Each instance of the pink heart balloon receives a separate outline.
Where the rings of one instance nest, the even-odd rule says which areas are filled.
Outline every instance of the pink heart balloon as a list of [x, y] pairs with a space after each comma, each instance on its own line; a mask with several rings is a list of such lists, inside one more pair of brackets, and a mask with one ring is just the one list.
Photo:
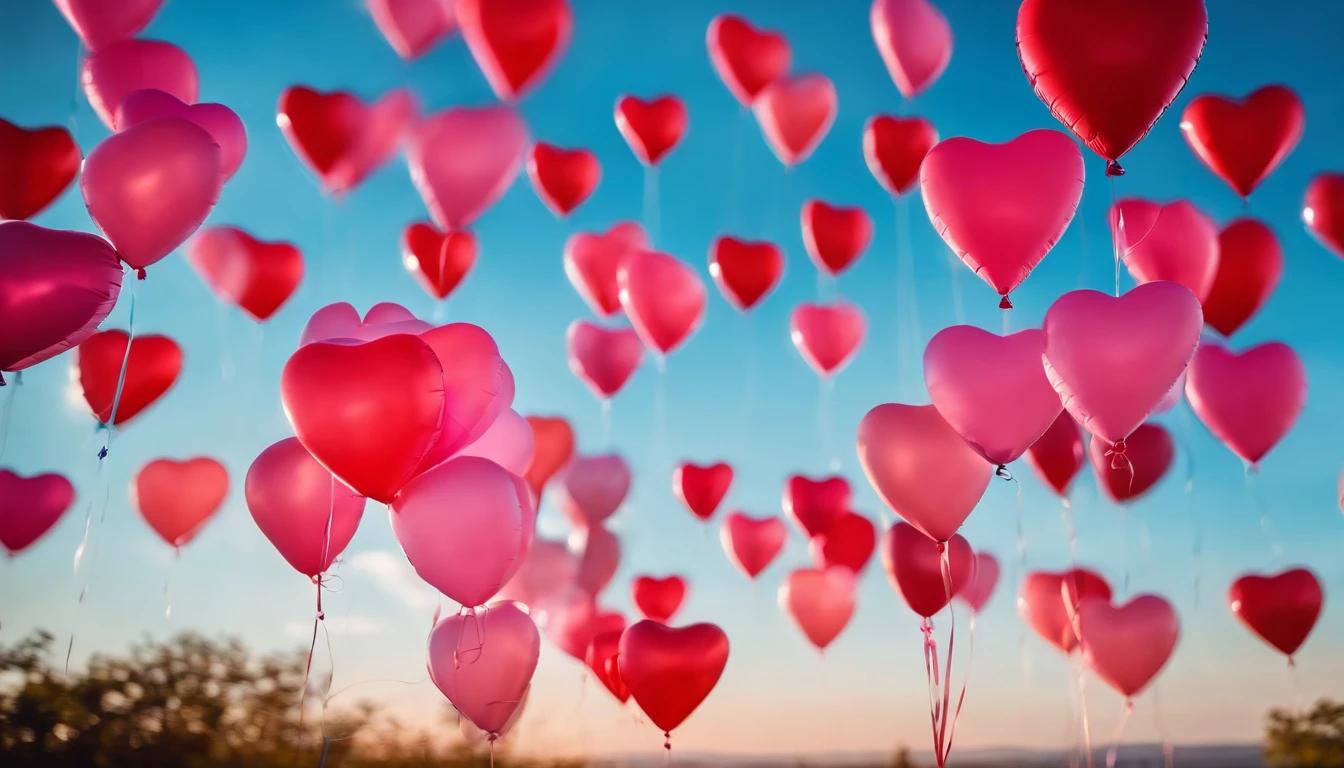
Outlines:
[[820, 651], [830, 645], [850, 621], [855, 609], [855, 578], [852, 572], [841, 566], [822, 571], [808, 568], [794, 570], [778, 588], [778, 602], [781, 610], [789, 615], [812, 644]]
[[633, 222], [618, 222], [605, 233], [577, 233], [567, 240], [563, 254], [564, 269], [569, 281], [598, 316], [606, 317], [617, 313], [621, 310], [618, 274], [619, 268], [626, 255], [634, 251], [647, 250], [651, 245], [641, 224]]
[[460, 451], [457, 456], [477, 456], [493, 461], [513, 474], [523, 476], [533, 456], [535, 445], [532, 428], [525, 418], [510, 408], [500, 413], [482, 435]]
[[407, 151], [412, 180], [431, 214], [438, 224], [449, 229], [464, 229], [503, 196], [521, 170], [529, 139], [527, 127], [518, 113], [505, 105], [477, 109], [453, 108], [427, 118], [412, 130]]
[[957, 431], [972, 449], [992, 465], [1005, 465], [1017, 459], [1046, 432], [1063, 409], [1059, 396], [1052, 387], [1040, 362], [1045, 342], [1043, 331], [1033, 329], [1002, 337], [972, 326], [960, 325], [943, 329], [930, 340], [923, 357], [924, 378], [933, 405], [952, 428]]
[[631, 328], [607, 328], [585, 320], [576, 320], [570, 325], [566, 335], [569, 369], [591, 389], [598, 398], [605, 400], [617, 394], [643, 361], [644, 347], [637, 333]]
[[[973, 550], [964, 537], [954, 534], [945, 544], [934, 542], [907, 523], [898, 522], [883, 535], [880, 546], [884, 568], [892, 587], [917, 615], [927, 618], [934, 616], [945, 607], [970, 584], [976, 563]], [[946, 579], [943, 568], [943, 554], [948, 557]]]
[[787, 538], [787, 528], [782, 520], [776, 517], [753, 518], [738, 511], [732, 511], [725, 517], [720, 533], [721, 543], [728, 557], [749, 579], [753, 579], [773, 561], [782, 549]]
[[0, 541], [12, 557], [30, 546], [51, 529], [75, 501], [75, 489], [64, 476], [57, 474], [46, 474], [24, 477], [8, 470], [0, 469]]
[[1202, 301], [1208, 296], [1218, 269], [1219, 249], [1219, 233], [1214, 221], [1188, 201], [1183, 200], [1163, 205], [1140, 199], [1119, 200], [1111, 209], [1110, 216], [1113, 236], [1120, 245], [1122, 257], [1131, 275], [1140, 284], [1160, 280], [1177, 282], [1188, 288]]
[[456, 29], [455, 0], [369, 0], [368, 9], [379, 29], [398, 55], [407, 60], [417, 59]]
[[1075, 620], [1087, 664], [1099, 678], [1127, 698], [1131, 698], [1142, 692], [1168, 661], [1179, 639], [1180, 621], [1172, 605], [1159, 595], [1143, 594], [1120, 606], [1112, 606], [1109, 600], [1086, 596], [1078, 602]]
[[866, 320], [862, 311], [855, 305], [840, 301], [830, 305], [805, 303], [795, 308], [790, 319], [791, 340], [810, 367], [823, 377], [830, 376], [842, 370], [856, 355], [866, 333]]
[[501, 414], [512, 406], [515, 390], [515, 383], [511, 372], [499, 354], [496, 342], [486, 330], [469, 323], [452, 323], [422, 332], [418, 337], [430, 346], [442, 365], [445, 401], [441, 430], [436, 444], [422, 460], [416, 473], [424, 472], [441, 463], [481, 437]]
[[570, 552], [565, 541], [553, 541], [536, 537], [522, 565], [505, 587], [498, 594], [497, 599], [518, 601], [533, 608], [542, 608], [548, 601], [574, 587], [580, 567], [579, 558]]
[[664, 355], [668, 354], [695, 332], [703, 320], [707, 299], [707, 292], [703, 280], [693, 268], [672, 256], [660, 252], [642, 250], [629, 253], [620, 265], [618, 272], [621, 305], [635, 330], [646, 345]]
[[84, 162], [79, 186], [90, 216], [117, 250], [123, 262], [140, 271], [167, 256], [193, 234], [211, 213], [222, 191], [224, 179], [220, 148], [208, 132], [189, 120], [176, 117], [159, 117], [109, 137], [91, 151]]
[[1180, 401], [1184, 394], [1188, 371], [1188, 367], [1181, 375], [1173, 386], [1154, 409], [1152, 415], [1161, 415], [1170, 412]]
[[933, 147], [921, 163], [920, 180], [924, 203], [934, 227], [961, 260], [1003, 297], [1000, 308], [1012, 308], [1007, 294], [1021, 284], [1067, 229], [1081, 199], [1085, 174], [1081, 151], [1071, 138], [1057, 130], [1031, 130], [1004, 144], [987, 144], [963, 136], [944, 140]]
[[618, 537], [600, 525], [577, 529], [570, 537], [570, 549], [581, 553], [579, 571], [576, 580], [576, 586], [595, 597], [608, 586], [619, 568], [621, 549]]
[[230, 479], [227, 469], [217, 460], [205, 456], [181, 461], [163, 458], [149, 461], [135, 474], [130, 485], [130, 503], [149, 526], [164, 542], [177, 549], [187, 545], [219, 510], [228, 495]]
[[1047, 376], [1070, 414], [1088, 431], [1111, 444], [1119, 443], [1139, 426], [1171, 390], [1196, 350], [1203, 322], [1200, 301], [1184, 286], [1166, 280], [1140, 285], [1119, 298], [1092, 290], [1077, 290], [1062, 295], [1049, 309], [1044, 320], [1045, 348], [1043, 359]]
[[566, 516], [575, 526], [582, 527], [598, 526], [617, 511], [628, 493], [632, 477], [629, 468], [622, 456], [613, 454], [598, 456], [578, 456], [557, 474], [557, 503]]
[[139, 39], [124, 39], [110, 44], [84, 59], [81, 68], [81, 82], [89, 102], [104, 124], [111, 130], [117, 130], [115, 116], [124, 99], [134, 91], [151, 89], [165, 92], [188, 104], [196, 103], [198, 96], [198, 77], [195, 65], [184, 50], [167, 42]]
[[96, 52], [109, 44], [135, 35], [145, 28], [163, 4], [163, 0], [119, 0], [115, 3], [104, 0], [52, 0], [56, 6], [67, 20], [89, 50]]
[[361, 341], [369, 341], [395, 334], [419, 335], [431, 329], [432, 325], [415, 317], [411, 311], [398, 304], [387, 302], [377, 304], [370, 308], [362, 320], [357, 310], [349, 303], [341, 302], [322, 307], [312, 315], [301, 333], [299, 346], [335, 339], [351, 339]]
[[481, 611], [455, 615], [436, 623], [428, 638], [427, 665], [431, 679], [459, 713], [493, 738], [499, 735], [522, 704], [538, 662], [540, 650], [540, 634], [531, 617], [514, 603], [502, 602], [492, 604]]
[[952, 537], [985, 493], [994, 469], [968, 446], [932, 405], [883, 404], [871, 409], [859, 423], [857, 438], [858, 455], [867, 478], [884, 502], [898, 515], [934, 541], [946, 541]]
[[873, 36], [880, 54], [895, 84], [906, 99], [910, 99], [934, 83], [947, 67], [952, 54], [953, 40], [950, 26], [945, 16], [928, 0], [875, 0], [872, 5], [870, 19]]
[[116, 130], [123, 131], [150, 120], [161, 117], [177, 117], [191, 121], [209, 133], [221, 149], [221, 162], [226, 180], [232, 177], [243, 162], [247, 147], [247, 134], [243, 122], [231, 109], [221, 104], [209, 103], [187, 104], [171, 94], [157, 90], [140, 90], [129, 93], [122, 101], [115, 114]]
[[985, 552], [977, 552], [975, 556], [975, 564], [971, 580], [963, 590], [956, 596], [966, 604], [972, 613], [977, 613], [981, 612], [992, 596], [999, 580], [1001, 573], [1000, 565], [997, 559], [993, 554]]
[[1236, 454], [1251, 465], [1258, 463], [1290, 430], [1304, 407], [1307, 394], [1306, 371], [1298, 355], [1288, 346], [1280, 342], [1262, 344], [1238, 354], [1207, 340], [1197, 350], [1189, 366], [1186, 393], [1192, 409], [1204, 424]]
[[819, 74], [785, 75], [774, 81], [758, 94], [751, 106], [767, 142], [778, 158], [787, 166], [794, 166], [807, 159], [828, 133], [835, 119], [838, 107], [838, 99], [834, 85], [829, 78]]

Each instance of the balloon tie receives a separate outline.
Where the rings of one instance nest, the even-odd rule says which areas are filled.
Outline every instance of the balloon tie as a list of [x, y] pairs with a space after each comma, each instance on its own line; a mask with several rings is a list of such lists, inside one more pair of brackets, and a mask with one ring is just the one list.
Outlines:
[[142, 281], [146, 279], [147, 275], [146, 270], [143, 268], [136, 269], [136, 274], [137, 280]]
[[[480, 620], [474, 608], [463, 606], [458, 615], [466, 618], [461, 631], [460, 631], [453, 657], [455, 670], [459, 668], [464, 664], [472, 664], [479, 660], [483, 645], [483, 631], [480, 625]], [[468, 626], [475, 632], [475, 644], [464, 648], [463, 643], [466, 637]], [[474, 653], [477, 655], [469, 660], [464, 658], [464, 653]]]
[[1014, 481], [1014, 477], [1012, 474], [1004, 464], [999, 464], [995, 470], [995, 476], [1010, 482]]
[[496, 742], [498, 738], [498, 733], [491, 732], [488, 737], [489, 751], [490, 767], [494, 768], [495, 762], [495, 752]]
[[1116, 761], [1118, 756], [1118, 750], [1127, 724], [1133, 712], [1134, 707], [1132, 699], [1125, 698], [1123, 713], [1112, 740], [1112, 744], [1107, 753], [1106, 764], [1107, 768], [1115, 768]]
[[3, 371], [0, 371], [0, 387], [5, 386], [6, 386], [6, 382], [3, 375]]
[[1111, 160], [1107, 162], [1106, 172], [1106, 176], [1111, 177], [1117, 177], [1125, 175], [1126, 171], [1122, 167], [1117, 160]]
[[998, 306], [999, 309], [1004, 310], [1010, 310], [1014, 308], [1007, 293], [1001, 295], [1001, 300]]
[[136, 285], [132, 284], [130, 295], [126, 346], [121, 364], [112, 404], [106, 426], [108, 434], [103, 446], [98, 455], [100, 461], [108, 455], [110, 444], [115, 435], [117, 416], [126, 378], [131, 351], [135, 335], [135, 327]]

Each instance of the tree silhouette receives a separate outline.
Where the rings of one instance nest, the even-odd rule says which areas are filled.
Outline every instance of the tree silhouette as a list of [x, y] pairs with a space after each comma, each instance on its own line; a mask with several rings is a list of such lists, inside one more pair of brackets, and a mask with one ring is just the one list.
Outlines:
[[1299, 713], [1278, 709], [1270, 710], [1267, 720], [1265, 758], [1272, 768], [1344, 768], [1344, 704], [1322, 698], [1310, 711]]

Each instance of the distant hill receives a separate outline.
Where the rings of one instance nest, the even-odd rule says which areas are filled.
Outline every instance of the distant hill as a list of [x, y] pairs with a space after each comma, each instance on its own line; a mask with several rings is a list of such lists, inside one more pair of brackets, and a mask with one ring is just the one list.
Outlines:
[[[697, 754], [678, 754], [671, 764], [684, 768], [884, 768], [890, 765], [891, 755], [867, 754], [812, 755], [806, 758], [783, 756], [720, 756]], [[1067, 754], [1059, 751], [1008, 749], [983, 749], [979, 750], [954, 750], [952, 764], [957, 768], [1059, 768], [1067, 765]], [[1266, 768], [1260, 745], [1202, 745], [1175, 747], [1174, 764], [1183, 768]], [[1120, 748], [1117, 768], [1165, 768], [1166, 764], [1160, 744], [1131, 744]], [[662, 756], [640, 756], [593, 762], [604, 768], [656, 768], [663, 765]], [[916, 753], [911, 755], [917, 766], [933, 768], [934, 762], [930, 753]], [[1105, 749], [1097, 749], [1094, 768], [1105, 766]]]

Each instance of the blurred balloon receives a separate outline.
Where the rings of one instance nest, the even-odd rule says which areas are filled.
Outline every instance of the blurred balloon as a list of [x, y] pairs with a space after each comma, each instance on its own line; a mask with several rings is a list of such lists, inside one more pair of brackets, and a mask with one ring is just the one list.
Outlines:
[[584, 320], [577, 320], [571, 323], [566, 334], [566, 343], [568, 362], [571, 372], [588, 386], [599, 399], [606, 400], [616, 395], [642, 363], [644, 355], [644, 346], [636, 332], [629, 328], [609, 328]]
[[259, 323], [268, 319], [287, 301], [297, 288], [304, 274], [304, 260], [298, 248], [288, 242], [266, 242], [258, 240], [239, 228], [226, 226], [215, 226], [202, 229], [188, 242], [185, 259], [218, 298], [238, 306]]
[[577, 527], [599, 526], [619, 509], [629, 491], [631, 480], [631, 473], [624, 459], [618, 454], [576, 456], [556, 477], [559, 487], [559, 506], [571, 523]]
[[628, 627], [621, 639], [618, 660], [620, 675], [643, 712], [668, 737], [701, 704], [717, 684], [728, 661], [729, 639], [719, 627], [706, 623], [672, 629], [660, 623], [645, 620]]
[[530, 424], [514, 410], [508, 408], [499, 414], [481, 436], [462, 449], [456, 456], [477, 456], [493, 461], [514, 475], [522, 476], [531, 461], [534, 451], [534, 438]]
[[667, 624], [683, 605], [687, 592], [687, 583], [682, 577], [673, 575], [661, 579], [648, 576], [637, 576], [631, 583], [631, 600], [642, 616], [646, 619]]
[[164, 394], [176, 381], [182, 369], [183, 354], [178, 344], [168, 337], [157, 335], [139, 335], [132, 340], [126, 332], [118, 330], [96, 332], [79, 345], [72, 362], [79, 386], [90, 409], [101, 425], [122, 426]]
[[222, 170], [226, 181], [234, 175], [243, 161], [247, 151], [247, 134], [244, 124], [235, 112], [223, 104], [209, 103], [187, 104], [174, 95], [158, 90], [138, 90], [130, 93], [123, 99], [114, 114], [115, 128], [120, 132], [160, 117], [176, 117], [190, 121], [207, 132], [219, 147]]
[[778, 602], [781, 610], [790, 616], [814, 647], [822, 651], [832, 643], [850, 621], [855, 609], [855, 578], [853, 572], [842, 566], [824, 570], [805, 568], [795, 570], [787, 576], [778, 589]]
[[1305, 194], [1303, 203], [1302, 218], [1307, 229], [1327, 248], [1337, 256], [1344, 258], [1344, 174], [1336, 173], [1321, 173], [1314, 177]]
[[343, 91], [324, 93], [302, 86], [293, 86], [282, 93], [277, 108], [277, 123], [294, 152], [318, 177], [325, 191], [339, 196], [353, 189], [370, 173], [385, 163], [396, 151], [417, 115], [415, 99], [408, 90], [399, 89], [389, 92], [368, 107], [358, 97]]
[[143, 39], [121, 39], [100, 47], [82, 61], [80, 77], [82, 86], [91, 106], [109, 130], [117, 130], [115, 116], [124, 99], [134, 91], [151, 89], [167, 93], [187, 104], [195, 104], [198, 96], [198, 77], [195, 65], [187, 53], [172, 43]]
[[1182, 373], [1173, 386], [1154, 409], [1152, 413], [1153, 416], [1169, 413], [1180, 403], [1184, 396], [1185, 385], [1189, 371], [1188, 366], [1186, 371]]
[[1240, 353], [1233, 352], [1213, 342], [1205, 342], [1199, 346], [1190, 364], [1186, 392], [1192, 410], [1206, 426], [1236, 454], [1251, 465], [1257, 464], [1290, 430], [1305, 406], [1307, 394], [1307, 379], [1304, 365], [1292, 348], [1280, 342], [1262, 344]]
[[45, 209], [71, 184], [80, 169], [81, 153], [69, 131], [59, 126], [25, 129], [0, 118], [0, 219], [21, 220], [31, 218]]
[[676, 96], [664, 95], [648, 101], [629, 95], [620, 97], [615, 108], [615, 120], [617, 128], [638, 159], [647, 166], [656, 166], [664, 156], [678, 144], [686, 130], [688, 121], [687, 110], [683, 101]]
[[838, 520], [852, 509], [852, 492], [849, 482], [841, 475], [814, 480], [800, 474], [788, 477], [783, 491], [782, 506], [785, 515], [791, 519], [808, 538], [825, 533]]
[[457, 21], [473, 57], [495, 93], [502, 101], [516, 101], [545, 79], [568, 48], [573, 28], [573, 16], [567, 0], [457, 0], [456, 11]]
[[965, 603], [972, 614], [979, 614], [992, 596], [999, 580], [1001, 570], [998, 560], [993, 554], [986, 552], [976, 552], [975, 557], [975, 564], [971, 581], [957, 596]]
[[591, 594], [577, 587], [562, 592], [545, 603], [543, 609], [545, 632], [552, 643], [563, 652], [581, 662], [586, 662], [589, 650], [595, 638], [613, 632], [618, 634], [624, 631], [626, 624], [625, 619], [619, 612], [602, 610], [597, 607]]
[[1245, 199], [1260, 184], [1296, 146], [1302, 135], [1305, 119], [1302, 103], [1293, 90], [1281, 85], [1269, 85], [1258, 89], [1240, 100], [1214, 95], [1203, 95], [1192, 100], [1183, 112], [1180, 128], [1192, 150], [1209, 168]]
[[51, 530], [74, 502], [75, 491], [71, 483], [61, 474], [49, 473], [25, 477], [8, 470], [0, 469], [0, 540], [11, 558], [30, 546]]
[[628, 254], [650, 248], [648, 237], [641, 225], [634, 222], [618, 222], [605, 233], [593, 233], [581, 232], [573, 235], [566, 241], [563, 258], [566, 276], [579, 294], [600, 318], [617, 314], [621, 309], [618, 273], [621, 265]]
[[619, 630], [603, 632], [594, 636], [588, 647], [584, 661], [597, 679], [622, 705], [629, 700], [630, 693], [620, 675], [618, 660], [620, 640], [624, 632], [623, 628]]
[[898, 196], [910, 190], [919, 179], [920, 167], [929, 150], [938, 142], [938, 134], [932, 123], [921, 117], [904, 118], [886, 115], [878, 115], [869, 119], [865, 126], [863, 136], [863, 149], [868, 168], [876, 180], [890, 193]]
[[1093, 598], [1109, 601], [1112, 595], [1110, 586], [1102, 576], [1088, 569], [1075, 568], [1061, 573], [1039, 571], [1027, 573], [1021, 585], [1017, 603], [1019, 613], [1029, 626], [1042, 638], [1066, 654], [1071, 653], [1079, 644], [1072, 617], [1081, 599]]
[[857, 353], [866, 334], [866, 319], [861, 309], [850, 303], [839, 301], [830, 305], [804, 303], [795, 308], [790, 319], [790, 335], [793, 343], [809, 366], [822, 377], [829, 377], [844, 369]]
[[418, 337], [429, 345], [442, 366], [442, 390], [444, 397], [444, 409], [436, 442], [420, 463], [416, 474], [425, 471], [449, 458], [480, 438], [501, 414], [511, 407], [515, 392], [515, 383], [511, 371], [500, 355], [495, 340], [486, 330], [469, 323], [452, 323], [425, 331]]
[[[934, 616], [949, 604], [951, 598], [959, 594], [971, 584], [976, 563], [975, 555], [968, 542], [961, 535], [953, 535], [943, 543], [934, 541], [910, 524], [897, 522], [883, 535], [881, 543], [882, 561], [892, 587], [917, 615], [927, 618]], [[948, 569], [945, 580], [942, 561], [946, 554]]]
[[569, 551], [565, 541], [552, 541], [536, 536], [522, 564], [514, 576], [497, 596], [498, 600], [515, 600], [535, 609], [544, 609], [550, 600], [574, 588], [579, 570], [579, 559]]
[[1276, 288], [1282, 275], [1284, 262], [1282, 250], [1272, 230], [1260, 221], [1248, 218], [1240, 218], [1230, 222], [1218, 235], [1218, 267], [1210, 288], [1202, 303], [1205, 323], [1228, 338], [1257, 313]]
[[461, 229], [469, 225], [504, 195], [522, 168], [529, 138], [527, 127], [517, 112], [505, 105], [477, 109], [455, 107], [424, 119], [409, 132], [407, 158], [412, 180], [435, 221], [448, 229]]
[[750, 107], [759, 93], [774, 81], [787, 74], [791, 63], [791, 49], [784, 36], [778, 32], [757, 30], [747, 19], [735, 14], [720, 14], [711, 21], [707, 33], [707, 46], [710, 60], [716, 72], [736, 99], [744, 106]]
[[570, 537], [570, 550], [580, 553], [580, 564], [576, 582], [579, 588], [596, 597], [609, 585], [619, 567], [621, 552], [619, 539], [612, 533], [600, 525], [577, 529]]
[[732, 511], [725, 516], [721, 529], [721, 543], [728, 557], [749, 579], [753, 579], [771, 563], [783, 548], [788, 534], [784, 522], [776, 517], [753, 518], [739, 511]]
[[348, 303], [340, 302], [322, 307], [311, 316], [301, 333], [299, 347], [319, 341], [370, 341], [397, 334], [418, 335], [430, 330], [433, 326], [419, 319], [409, 310], [398, 304], [387, 302], [376, 304], [367, 311], [362, 319], [356, 309]]
[[628, 253], [619, 266], [618, 275], [620, 302], [633, 327], [645, 344], [662, 356], [670, 353], [693, 334], [703, 321], [707, 298], [704, 283], [695, 270], [675, 257], [655, 251], [639, 250]]
[[1323, 607], [1324, 593], [1318, 578], [1308, 569], [1295, 568], [1273, 575], [1246, 574], [1234, 581], [1229, 590], [1228, 599], [1230, 609], [1245, 626], [1267, 643], [1291, 658], [1300, 649], [1314, 627]]
[[731, 466], [722, 462], [705, 466], [683, 461], [674, 470], [672, 480], [673, 491], [690, 512], [703, 522], [711, 518], [726, 495], [734, 479], [734, 472]]
[[493, 603], [479, 612], [466, 612], [446, 618], [435, 625], [428, 638], [427, 665], [431, 679], [462, 716], [495, 738], [500, 734], [524, 700], [538, 661], [540, 650], [540, 634], [531, 616], [512, 602]]
[[720, 291], [732, 306], [742, 312], [748, 311], [773, 290], [782, 276], [784, 268], [784, 258], [778, 247], [768, 242], [743, 241], [736, 238], [724, 236], [715, 239], [709, 250], [709, 271]]
[[830, 79], [821, 74], [808, 74], [793, 76], [784, 74], [760, 91], [752, 104], [754, 113], [761, 126], [765, 139], [777, 157], [787, 166], [792, 167], [806, 160], [828, 133], [835, 119], [838, 108], [838, 99], [835, 87]]
[[1163, 205], [1140, 199], [1124, 199], [1111, 207], [1110, 220], [1114, 241], [1120, 244], [1122, 257], [1130, 273], [1139, 284], [1160, 280], [1169, 280], [1188, 287], [1201, 301], [1207, 296], [1217, 271], [1219, 259], [1218, 232], [1213, 220], [1188, 201], [1183, 200]]
[[846, 512], [829, 525], [827, 530], [811, 537], [809, 544], [810, 554], [815, 567], [820, 570], [827, 570], [838, 567], [846, 568], [856, 576], [860, 575], [875, 551], [877, 540], [876, 528], [866, 516], [852, 512]]
[[1141, 693], [1166, 664], [1175, 648], [1179, 637], [1180, 623], [1174, 608], [1164, 597], [1144, 593], [1119, 606], [1113, 606], [1108, 599], [1086, 597], [1078, 601], [1076, 623], [1086, 662], [1096, 676], [1129, 699]]
[[952, 55], [953, 41], [951, 29], [945, 16], [928, 0], [874, 0], [871, 10], [870, 21], [873, 36], [879, 52], [897, 88], [908, 101], [932, 85], [946, 69]]
[[566, 216], [591, 195], [601, 179], [601, 166], [595, 153], [585, 149], [567, 150], [539, 141], [528, 151], [526, 165], [528, 175], [534, 188], [547, 207], [560, 216]]
[[456, 27], [455, 0], [367, 0], [368, 9], [380, 31], [398, 55], [404, 59], [411, 60], [418, 58], [435, 46], [439, 41], [454, 32]]
[[120, 0], [112, 4], [105, 0], [52, 0], [88, 50], [96, 52], [110, 44], [136, 35], [148, 25], [163, 4], [163, 0]]
[[801, 210], [802, 235], [806, 251], [818, 268], [834, 276], [839, 275], [860, 257], [869, 245], [872, 235], [872, 220], [862, 208], [833, 207], [819, 200], [807, 200]]
[[1070, 483], [1084, 464], [1085, 450], [1082, 435], [1077, 423], [1068, 411], [1064, 410], [1025, 454], [1026, 461], [1056, 494], [1067, 500]]
[[228, 494], [230, 479], [226, 468], [213, 458], [198, 457], [188, 460], [156, 459], [145, 464], [134, 476], [130, 489], [131, 504], [153, 530], [168, 544], [177, 549], [189, 543], [220, 508]]
[[476, 261], [477, 255], [477, 243], [471, 232], [464, 230], [455, 230], [444, 233], [428, 222], [416, 222], [407, 226], [403, 231], [401, 242], [403, 264], [423, 289], [435, 299], [443, 300], [459, 285]]
[[563, 417], [527, 416], [526, 419], [533, 430], [534, 452], [524, 476], [533, 492], [539, 499], [546, 482], [569, 461], [575, 450], [575, 437], [573, 429]]
[[1175, 451], [1173, 440], [1165, 428], [1155, 423], [1144, 423], [1126, 439], [1125, 461], [1116, 466], [1109, 446], [1103, 440], [1092, 440], [1089, 447], [1090, 460], [1098, 479], [1099, 490], [1113, 502], [1124, 504], [1138, 499], [1163, 479], [1171, 467]]

